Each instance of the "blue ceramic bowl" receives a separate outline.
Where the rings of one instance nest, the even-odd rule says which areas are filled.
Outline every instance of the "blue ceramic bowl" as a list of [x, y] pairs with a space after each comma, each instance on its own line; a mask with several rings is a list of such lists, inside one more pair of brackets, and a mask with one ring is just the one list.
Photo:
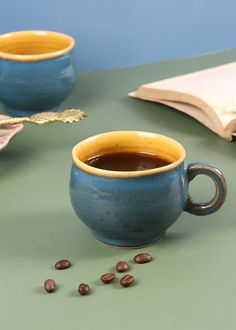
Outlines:
[[[195, 163], [187, 166], [184, 164], [185, 154], [184, 148], [176, 141], [167, 137], [153, 133], [129, 131], [121, 131], [102, 134], [86, 139], [73, 148], [73, 163], [70, 182], [70, 194], [73, 207], [79, 217], [92, 231], [97, 239], [107, 244], [124, 247], [138, 247], [147, 245], [159, 240], [184, 211], [198, 215], [206, 215], [216, 211], [223, 204], [226, 193], [226, 184], [222, 173], [214, 166], [203, 163]], [[85, 161], [94, 156], [117, 152], [142, 152], [157, 155], [171, 163], [165, 166], [148, 170], [136, 171], [114, 171], [99, 169], [86, 164]], [[188, 194], [189, 183], [197, 174], [204, 174], [209, 176], [214, 180], [216, 187], [215, 197], [209, 202], [199, 204], [194, 202]]]
[[75, 70], [72, 58], [72, 53], [75, 43], [72, 37], [61, 33], [46, 31], [20, 31], [1, 35], [0, 38], [0, 101], [4, 104], [6, 112], [15, 116], [28, 116], [41, 111], [57, 111], [59, 106], [71, 93], [75, 83]]

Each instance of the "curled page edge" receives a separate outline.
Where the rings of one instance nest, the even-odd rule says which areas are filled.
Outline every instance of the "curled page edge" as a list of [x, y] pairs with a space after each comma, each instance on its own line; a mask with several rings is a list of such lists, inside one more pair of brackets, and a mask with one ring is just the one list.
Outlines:
[[203, 125], [221, 137], [230, 142], [236, 135], [236, 132], [232, 132], [228, 130], [224, 130], [221, 126], [217, 131], [216, 127], [218, 128], [219, 128], [218, 124], [217, 127], [212, 119], [204, 109], [196, 107], [196, 106], [190, 103], [186, 102], [173, 101], [173, 100], [169, 101], [169, 100], [158, 99], [150, 97], [144, 97], [143, 95], [139, 95], [139, 92], [142, 87], [142, 85], [137, 91], [131, 92], [128, 95], [131, 97], [162, 104], [166, 105], [172, 108], [180, 111], [184, 113], [198, 121]]

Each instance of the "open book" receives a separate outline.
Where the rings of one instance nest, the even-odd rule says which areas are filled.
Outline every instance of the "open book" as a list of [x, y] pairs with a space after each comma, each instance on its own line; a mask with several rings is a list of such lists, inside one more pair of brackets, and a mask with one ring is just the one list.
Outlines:
[[231, 63], [219, 66], [213, 68], [179, 76], [147, 84], [141, 85], [136, 91], [129, 94], [130, 96], [146, 100], [158, 102], [169, 106], [188, 114], [219, 135], [229, 141], [236, 135], [236, 62]]

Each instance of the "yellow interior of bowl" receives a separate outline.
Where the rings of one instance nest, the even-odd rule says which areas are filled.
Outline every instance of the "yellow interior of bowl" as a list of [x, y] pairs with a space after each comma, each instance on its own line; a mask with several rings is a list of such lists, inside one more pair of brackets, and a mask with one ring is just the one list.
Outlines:
[[67, 53], [74, 47], [75, 43], [74, 39], [68, 35], [57, 32], [47, 31], [21, 31], [0, 35], [0, 58], [19, 61], [34, 61], [46, 59], [61, 56]]

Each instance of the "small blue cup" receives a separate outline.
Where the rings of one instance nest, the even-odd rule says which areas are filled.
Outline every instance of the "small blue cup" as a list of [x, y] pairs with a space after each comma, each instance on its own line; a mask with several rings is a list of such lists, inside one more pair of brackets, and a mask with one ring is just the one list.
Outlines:
[[29, 116], [35, 113], [45, 111], [57, 111], [59, 106], [71, 93], [75, 83], [75, 70], [72, 57], [72, 51], [75, 44], [74, 39], [67, 35], [61, 33], [48, 31], [21, 31], [0, 35], [0, 101], [5, 105], [5, 111], [11, 115], [18, 116]]
[[[141, 247], [155, 242], [162, 238], [169, 227], [176, 221], [183, 211], [198, 215], [207, 215], [216, 211], [222, 206], [226, 196], [226, 185], [224, 177], [220, 170], [214, 166], [206, 163], [196, 163], [184, 165], [185, 153], [183, 146], [176, 141], [168, 137], [152, 133], [135, 131], [118, 131], [96, 135], [81, 142], [74, 147], [72, 152], [73, 162], [70, 181], [70, 195], [73, 207], [80, 219], [90, 228], [97, 239], [110, 245], [122, 247]], [[135, 171], [113, 171], [96, 168], [84, 163], [90, 158], [98, 155], [118, 152], [140, 152], [155, 155], [166, 160], [171, 164], [161, 167], [147, 170]], [[188, 192], [189, 182], [198, 174], [205, 174], [215, 182], [216, 192], [212, 200], [205, 203], [198, 203], [194, 202]]]

